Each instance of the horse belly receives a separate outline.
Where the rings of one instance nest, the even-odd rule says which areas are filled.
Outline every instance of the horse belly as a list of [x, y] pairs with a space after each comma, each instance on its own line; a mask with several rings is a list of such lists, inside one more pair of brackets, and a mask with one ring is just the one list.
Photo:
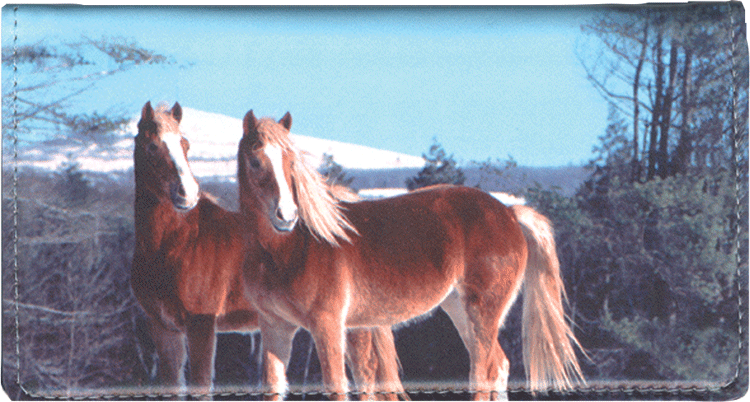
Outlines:
[[426, 261], [419, 261], [417, 265], [405, 264], [401, 266], [380, 267], [368, 267], [366, 275], [360, 271], [353, 281], [351, 303], [347, 317], [348, 325], [359, 326], [382, 325], [393, 325], [413, 318], [426, 313], [438, 306], [452, 290], [458, 278], [458, 261], [446, 264], [450, 266], [436, 267]]
[[401, 323], [430, 312], [441, 304], [454, 288], [452, 286], [443, 291], [438, 293], [434, 293], [428, 298], [412, 298], [396, 297], [386, 301], [382, 299], [378, 302], [373, 302], [375, 298], [368, 298], [367, 302], [358, 305], [351, 308], [347, 318], [347, 327], [392, 326]]
[[358, 227], [360, 235], [346, 251], [346, 263], [352, 273], [352, 299], [347, 320], [362, 325], [390, 325], [405, 321], [428, 312], [440, 304], [463, 274], [463, 251], [461, 235], [442, 217], [434, 213], [414, 214], [409, 208], [400, 211], [396, 208], [390, 221], [362, 221]]
[[239, 310], [233, 311], [218, 317], [217, 320], [217, 331], [222, 332], [252, 332], [259, 329], [258, 314], [255, 310], [245, 309], [247, 310]]

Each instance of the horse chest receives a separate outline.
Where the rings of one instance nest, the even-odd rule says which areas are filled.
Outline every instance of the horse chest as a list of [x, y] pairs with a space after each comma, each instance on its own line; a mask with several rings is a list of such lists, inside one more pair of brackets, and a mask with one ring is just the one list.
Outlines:
[[348, 296], [346, 289], [350, 284], [346, 281], [347, 275], [342, 265], [330, 258], [330, 253], [325, 246], [317, 247], [313, 246], [309, 248], [296, 247], [285, 252], [277, 250], [275, 253], [263, 252], [256, 270], [256, 274], [249, 277], [247, 293], [254, 299], [254, 304], [261, 310], [301, 326], [308, 326], [310, 316], [334, 306], [344, 306]]

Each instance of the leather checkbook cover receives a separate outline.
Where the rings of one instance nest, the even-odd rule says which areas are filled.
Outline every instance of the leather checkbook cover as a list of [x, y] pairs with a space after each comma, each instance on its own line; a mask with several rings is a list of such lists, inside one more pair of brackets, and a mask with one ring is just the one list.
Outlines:
[[11, 400], [85, 399], [276, 400], [738, 399], [748, 388], [748, 50], [743, 5], [738, 2], [649, 5], [441, 7], [278, 7], [5, 5], [2, 12], [2, 387]]

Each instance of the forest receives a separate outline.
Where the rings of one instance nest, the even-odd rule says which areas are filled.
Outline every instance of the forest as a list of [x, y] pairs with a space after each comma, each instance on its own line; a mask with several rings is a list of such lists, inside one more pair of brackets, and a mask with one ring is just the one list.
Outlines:
[[[609, 104], [608, 125], [593, 150], [583, 183], [573, 190], [532, 183], [512, 190], [552, 220], [568, 299], [567, 313], [584, 350], [579, 355], [588, 384], [579, 394], [555, 393], [534, 397], [523, 389], [519, 303], [512, 309], [498, 337], [511, 362], [510, 399], [734, 399], [747, 392], [748, 218], [748, 50], [742, 4], [692, 4], [677, 8], [608, 7], [581, 27], [581, 35], [593, 44], [578, 52], [589, 81]], [[123, 116], [65, 114], [66, 95], [43, 102], [30, 96], [40, 89], [63, 94], [70, 83], [100, 78], [74, 75], [73, 70], [89, 62], [77, 53], [40, 44], [17, 50], [14, 67], [11, 49], [3, 48], [3, 69], [44, 67], [48, 63], [70, 67], [64, 75], [44, 76], [38, 83], [22, 89], [3, 81], [2, 318], [2, 385], [11, 399], [40, 399], [44, 397], [103, 397], [123, 394], [146, 399], [142, 388], [154, 382], [155, 350], [145, 328], [145, 317], [129, 289], [133, 239], [132, 186], [95, 179], [71, 162], [55, 173], [13, 169], [12, 160], [19, 136], [52, 127], [78, 140], [107, 140], [109, 132], [125, 123]], [[446, 315], [438, 310], [419, 321], [393, 328], [405, 383], [458, 381], [468, 376], [468, 355]], [[243, 394], [242, 385], [258, 385], [258, 334], [229, 334], [218, 336], [215, 382], [230, 394], [215, 399], [256, 399], [258, 395]], [[467, 182], [469, 167], [457, 164], [451, 154], [437, 143], [424, 154], [425, 168], [403, 181], [403, 187], [415, 188], [436, 183], [477, 185], [491, 191], [520, 168], [514, 164], [482, 165], [495, 184]], [[174, 63], [169, 58], [124, 40], [81, 41], [78, 47], [91, 47], [109, 59], [110, 75], [151, 63]], [[296, 337], [288, 377], [291, 384], [309, 384], [322, 380], [310, 336], [301, 330]], [[221, 183], [200, 183], [226, 205], [234, 205], [236, 194]], [[322, 172], [355, 188], [358, 180], [330, 160]], [[467, 394], [426, 392], [415, 389], [412, 399], [464, 399]], [[321, 395], [291, 395], [295, 399], [320, 399]], [[22, 100], [14, 113], [8, 107], [16, 97]]]
[[[747, 354], [741, 328], [746, 328], [748, 225], [747, 204], [748, 62], [745, 26], [735, 12], [725, 12], [730, 5], [690, 4], [678, 11], [657, 8], [614, 10], [582, 26], [582, 32], [601, 45], [597, 57], [580, 58], [590, 80], [610, 104], [609, 122], [591, 161], [594, 172], [571, 198], [543, 189], [529, 189], [528, 201], [553, 219], [562, 266], [568, 267], [566, 282], [573, 319], [598, 371], [615, 368], [601, 362], [614, 362], [620, 366], [612, 377], [660, 380], [702, 379], [710, 390], [727, 396], [747, 388]], [[604, 357], [618, 349], [623, 355]]]

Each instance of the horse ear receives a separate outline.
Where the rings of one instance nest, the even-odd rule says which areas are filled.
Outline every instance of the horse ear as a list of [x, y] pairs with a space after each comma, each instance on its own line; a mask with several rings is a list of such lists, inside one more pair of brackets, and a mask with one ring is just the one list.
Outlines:
[[182, 109], [178, 102], [175, 102], [175, 103], [170, 112], [170, 113], [175, 120], [179, 123], [180, 123], [182, 116]]
[[149, 133], [155, 130], [154, 111], [149, 100], [143, 107], [141, 113], [141, 118], [138, 124], [138, 135], [139, 137], [151, 135]]
[[146, 122], [155, 120], [154, 119], [154, 111], [153, 109], [150, 101], [149, 101], [143, 106], [141, 114], [141, 122]]
[[292, 122], [292, 118], [290, 113], [288, 111], [279, 121], [280, 124], [288, 130], [290, 130]]
[[248, 111], [243, 120], [243, 137], [248, 135], [252, 131], [254, 131], [257, 125], [258, 121], [254, 114], [252, 109]]

